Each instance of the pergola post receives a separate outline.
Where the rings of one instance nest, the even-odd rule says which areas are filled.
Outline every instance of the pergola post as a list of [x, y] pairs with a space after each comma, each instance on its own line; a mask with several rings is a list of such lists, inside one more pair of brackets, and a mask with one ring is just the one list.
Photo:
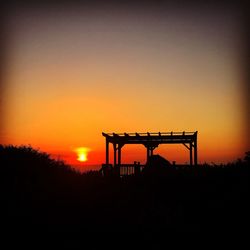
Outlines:
[[118, 147], [118, 164], [120, 167], [121, 163], [121, 151], [122, 145], [119, 144]]
[[117, 161], [116, 159], [117, 153], [116, 154], [117, 150], [116, 143], [113, 143], [114, 153], [114, 163], [113, 163], [115, 168]]
[[147, 149], [147, 162], [152, 155], [153, 157], [153, 150], [159, 145], [145, 145], [144, 143], [144, 145]]
[[194, 164], [196, 167], [198, 163], [197, 154], [197, 133], [194, 141]]
[[109, 142], [107, 138], [106, 139], [106, 165], [110, 164], [109, 163]]
[[150, 156], [154, 155], [153, 154], [153, 152], [154, 148], [152, 146], [150, 149]]
[[147, 150], [147, 162], [148, 162], [150, 155], [150, 151], [148, 146], [146, 146]]
[[190, 155], [190, 166], [194, 165], [193, 164], [193, 149], [192, 151], [193, 147], [192, 142], [191, 142], [189, 147]]

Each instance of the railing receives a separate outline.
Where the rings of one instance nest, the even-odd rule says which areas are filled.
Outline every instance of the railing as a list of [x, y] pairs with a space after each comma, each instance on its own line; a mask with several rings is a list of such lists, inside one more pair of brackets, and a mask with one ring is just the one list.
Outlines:
[[139, 163], [136, 163], [132, 164], [122, 164], [118, 166], [116, 166], [120, 168], [120, 176], [132, 175], [136, 175], [140, 173], [142, 171], [145, 166], [146, 165], [140, 165]]
[[[117, 165], [115, 169], [112, 165], [113, 164], [102, 164], [102, 168], [101, 171], [104, 175], [108, 175], [113, 173], [117, 174], [116, 170], [119, 168], [120, 177], [131, 175], [139, 175], [142, 171], [146, 165], [142, 165], [138, 163], [133, 163], [135, 164], [125, 164]], [[188, 163], [184, 164], [175, 164], [175, 162], [172, 166], [173, 169], [179, 170], [183, 170], [187, 169], [191, 167]]]
[[113, 171], [115, 171], [115, 169], [119, 168], [120, 176], [135, 175], [140, 174], [143, 169], [145, 166], [146, 165], [141, 165], [139, 162], [137, 163], [138, 162], [131, 164], [122, 164], [118, 165], [115, 167], [112, 166], [112, 164], [102, 164], [101, 172], [105, 175], [112, 172]]

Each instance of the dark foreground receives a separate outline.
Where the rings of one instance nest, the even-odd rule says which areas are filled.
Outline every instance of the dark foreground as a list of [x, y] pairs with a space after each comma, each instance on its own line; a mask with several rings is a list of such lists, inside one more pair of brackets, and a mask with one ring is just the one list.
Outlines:
[[114, 237], [124, 245], [132, 239], [145, 243], [151, 239], [157, 244], [159, 235], [166, 235], [160, 239], [167, 243], [167, 238], [170, 234], [193, 234], [202, 233], [206, 235], [221, 234], [244, 234], [249, 226], [249, 187], [250, 173], [249, 158], [224, 166], [213, 166], [205, 165], [193, 168], [185, 167], [178, 169], [172, 169], [161, 174], [143, 175], [136, 177], [131, 176], [124, 178], [104, 177], [98, 172], [91, 172], [84, 174], [80, 174], [71, 170], [62, 162], [51, 160], [48, 155], [26, 147], [21, 148], [0, 146], [1, 183], [3, 186], [1, 190], [1, 197], [3, 210], [1, 216], [1, 226], [4, 231], [3, 237], [8, 244], [35, 244], [34, 246], [42, 244], [55, 244], [56, 249], [60, 246], [72, 248], [90, 243], [94, 246], [110, 243]]

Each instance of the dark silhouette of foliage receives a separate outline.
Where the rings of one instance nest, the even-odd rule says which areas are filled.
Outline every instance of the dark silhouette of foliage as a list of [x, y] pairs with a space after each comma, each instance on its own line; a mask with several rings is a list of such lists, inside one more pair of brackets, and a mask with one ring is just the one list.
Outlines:
[[[243, 231], [245, 226], [249, 225], [249, 151], [244, 160], [222, 165], [213, 165], [205, 164], [194, 167], [170, 165], [171, 171], [163, 171], [161, 175], [142, 174], [138, 176], [125, 176], [121, 178], [111, 175], [104, 178], [99, 171], [92, 171], [82, 174], [75, 171], [63, 162], [52, 159], [49, 155], [34, 149], [29, 146], [4, 146], [0, 145], [1, 182], [3, 186], [1, 194], [3, 211], [1, 220], [7, 236], [16, 237], [21, 235], [26, 241], [47, 242], [52, 240], [58, 244], [70, 245], [75, 244], [84, 245], [86, 238], [86, 232], [91, 233], [97, 238], [108, 232], [110, 236], [116, 234], [120, 240], [145, 237], [146, 238], [169, 232], [181, 233], [190, 232], [236, 232]], [[99, 240], [93, 240], [92, 244], [98, 244]]]
[[250, 162], [250, 151], [249, 151], [245, 153], [245, 155], [244, 160], [247, 161], [245, 162], [249, 164]]

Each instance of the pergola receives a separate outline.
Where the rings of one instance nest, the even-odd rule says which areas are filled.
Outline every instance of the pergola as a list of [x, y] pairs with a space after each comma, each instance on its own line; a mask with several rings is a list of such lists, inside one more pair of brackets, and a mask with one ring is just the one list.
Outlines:
[[190, 161], [190, 165], [197, 165], [197, 131], [193, 132], [183, 132], [162, 132], [152, 133], [146, 132], [148, 133], [104, 133], [103, 131], [102, 135], [106, 138], [106, 165], [110, 165], [109, 156], [109, 143], [113, 144], [114, 154], [114, 161], [113, 163], [114, 167], [121, 166], [121, 150], [124, 145], [129, 144], [141, 144], [145, 146], [147, 150], [147, 161], [152, 154], [153, 156], [153, 150], [161, 144], [183, 144], [189, 151]]

